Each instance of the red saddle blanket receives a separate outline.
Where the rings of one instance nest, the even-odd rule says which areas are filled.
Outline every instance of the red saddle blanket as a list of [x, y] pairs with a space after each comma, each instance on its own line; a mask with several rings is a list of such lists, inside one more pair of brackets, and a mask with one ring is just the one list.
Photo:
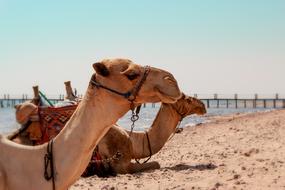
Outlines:
[[77, 105], [69, 105], [71, 106], [57, 107], [58, 108], [52, 107], [38, 107], [38, 112], [40, 120], [40, 126], [42, 134], [42, 138], [35, 143], [38, 144], [42, 144], [46, 142], [47, 142], [53, 138], [61, 131], [72, 115], [77, 107]]

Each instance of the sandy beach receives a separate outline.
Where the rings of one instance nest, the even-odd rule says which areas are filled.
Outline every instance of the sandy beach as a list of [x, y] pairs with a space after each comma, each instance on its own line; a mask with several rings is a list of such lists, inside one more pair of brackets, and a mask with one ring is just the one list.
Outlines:
[[211, 189], [270, 189], [274, 190], [285, 189], [285, 110], [277, 110], [268, 112], [244, 114], [237, 114], [226, 116], [209, 118], [211, 122], [194, 127], [186, 127], [183, 132], [175, 135], [158, 154], [154, 155], [151, 160], [160, 162], [161, 169], [140, 173], [123, 175], [119, 175], [115, 177], [103, 178], [96, 177], [82, 178], [69, 189], [76, 190], [99, 189], [106, 190], [113, 189], [186, 189], [202, 190]]

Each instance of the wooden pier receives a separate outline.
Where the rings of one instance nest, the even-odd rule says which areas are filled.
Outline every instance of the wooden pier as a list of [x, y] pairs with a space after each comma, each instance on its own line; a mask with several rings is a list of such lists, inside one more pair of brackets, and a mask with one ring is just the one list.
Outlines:
[[[219, 95], [217, 94], [210, 95], [206, 98], [202, 96], [195, 94], [191, 96], [193, 96], [198, 98], [202, 100], [207, 108], [233, 109], [248, 109], [271, 108], [285, 108], [285, 98], [280, 98], [279, 94], [275, 94], [272, 98], [259, 98], [259, 95], [257, 94], [252, 95], [252, 98], [239, 98], [238, 94], [231, 95], [233, 96], [228, 98], [223, 97], [219, 97]], [[8, 94], [3, 94], [5, 95], [0, 96], [0, 108], [14, 107], [16, 105], [32, 99], [32, 96], [29, 96], [26, 94], [19, 96], [18, 97], [14, 96], [13, 97]], [[47, 96], [52, 103], [57, 103], [64, 100], [64, 95], [61, 95], [57, 96]], [[151, 107], [155, 107], [155, 104], [151, 104]]]
[[254, 108], [252, 109], [259, 108], [285, 108], [285, 99], [201, 99], [205, 104], [207, 108], [236, 108], [234, 109], [243, 108]]
[[214, 94], [212, 98], [201, 98], [196, 94], [194, 94], [194, 97], [197, 97], [202, 100], [205, 104], [207, 108], [229, 108], [242, 109], [246, 109], [251, 108], [249, 109], [268, 108], [285, 108], [285, 98], [280, 98], [279, 94], [275, 94], [274, 98], [259, 98], [258, 94], [254, 94], [253, 98], [239, 98], [238, 94], [234, 94], [234, 96], [230, 98], [220, 98], [219, 99], [218, 94]]
[[[0, 108], [6, 108], [13, 107], [18, 104], [28, 101], [30, 101], [32, 100], [32, 96], [27, 96], [29, 95], [25, 94], [21, 96], [10, 96], [9, 94], [5, 94], [2, 96], [0, 96]], [[64, 95], [59, 95], [58, 98], [53, 97], [48, 99], [53, 103], [57, 103], [64, 100]]]

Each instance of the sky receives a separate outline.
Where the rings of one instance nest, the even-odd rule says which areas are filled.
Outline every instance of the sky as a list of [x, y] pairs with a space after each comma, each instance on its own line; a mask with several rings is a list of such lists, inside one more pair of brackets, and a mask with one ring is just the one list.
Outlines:
[[55, 95], [64, 93], [64, 81], [70, 80], [79, 93], [84, 93], [93, 72], [92, 64], [106, 58], [128, 58], [141, 65], [149, 65], [170, 71], [176, 78], [182, 91], [186, 93], [210, 94], [214, 93], [223, 94], [250, 94], [257, 93], [264, 94], [285, 93], [284, 77], [285, 67], [285, 0], [154, 0], [135, 1], [131, 0], [112, 1], [84, 0], [80, 1], [70, 0], [51, 0], [47, 1], [39, 0], [0, 0], [0, 96], [6, 93], [13, 94], [32, 94], [32, 85], [39, 85], [43, 93]]

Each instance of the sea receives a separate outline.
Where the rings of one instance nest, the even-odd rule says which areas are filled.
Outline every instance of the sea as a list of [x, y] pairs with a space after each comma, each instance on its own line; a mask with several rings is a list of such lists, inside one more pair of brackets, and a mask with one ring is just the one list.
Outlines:
[[[239, 109], [231, 108], [209, 108], [204, 116], [191, 115], [183, 119], [179, 126], [180, 127], [190, 126], [194, 126], [198, 124], [209, 122], [209, 116], [213, 116], [226, 115], [236, 113], [241, 113], [262, 112], [271, 110], [273, 109], [261, 108], [237, 108]], [[161, 105], [156, 103], [154, 108], [152, 104], [147, 104], [146, 107], [142, 107], [140, 112], [139, 119], [135, 124], [134, 131], [142, 131], [148, 129], [151, 125]], [[8, 134], [17, 129], [21, 127], [16, 121], [15, 116], [15, 108], [0, 108], [0, 134]], [[120, 126], [126, 129], [130, 129], [132, 122], [130, 121], [131, 113], [132, 112], [128, 112], [127, 114], [120, 119], [117, 123]]]

